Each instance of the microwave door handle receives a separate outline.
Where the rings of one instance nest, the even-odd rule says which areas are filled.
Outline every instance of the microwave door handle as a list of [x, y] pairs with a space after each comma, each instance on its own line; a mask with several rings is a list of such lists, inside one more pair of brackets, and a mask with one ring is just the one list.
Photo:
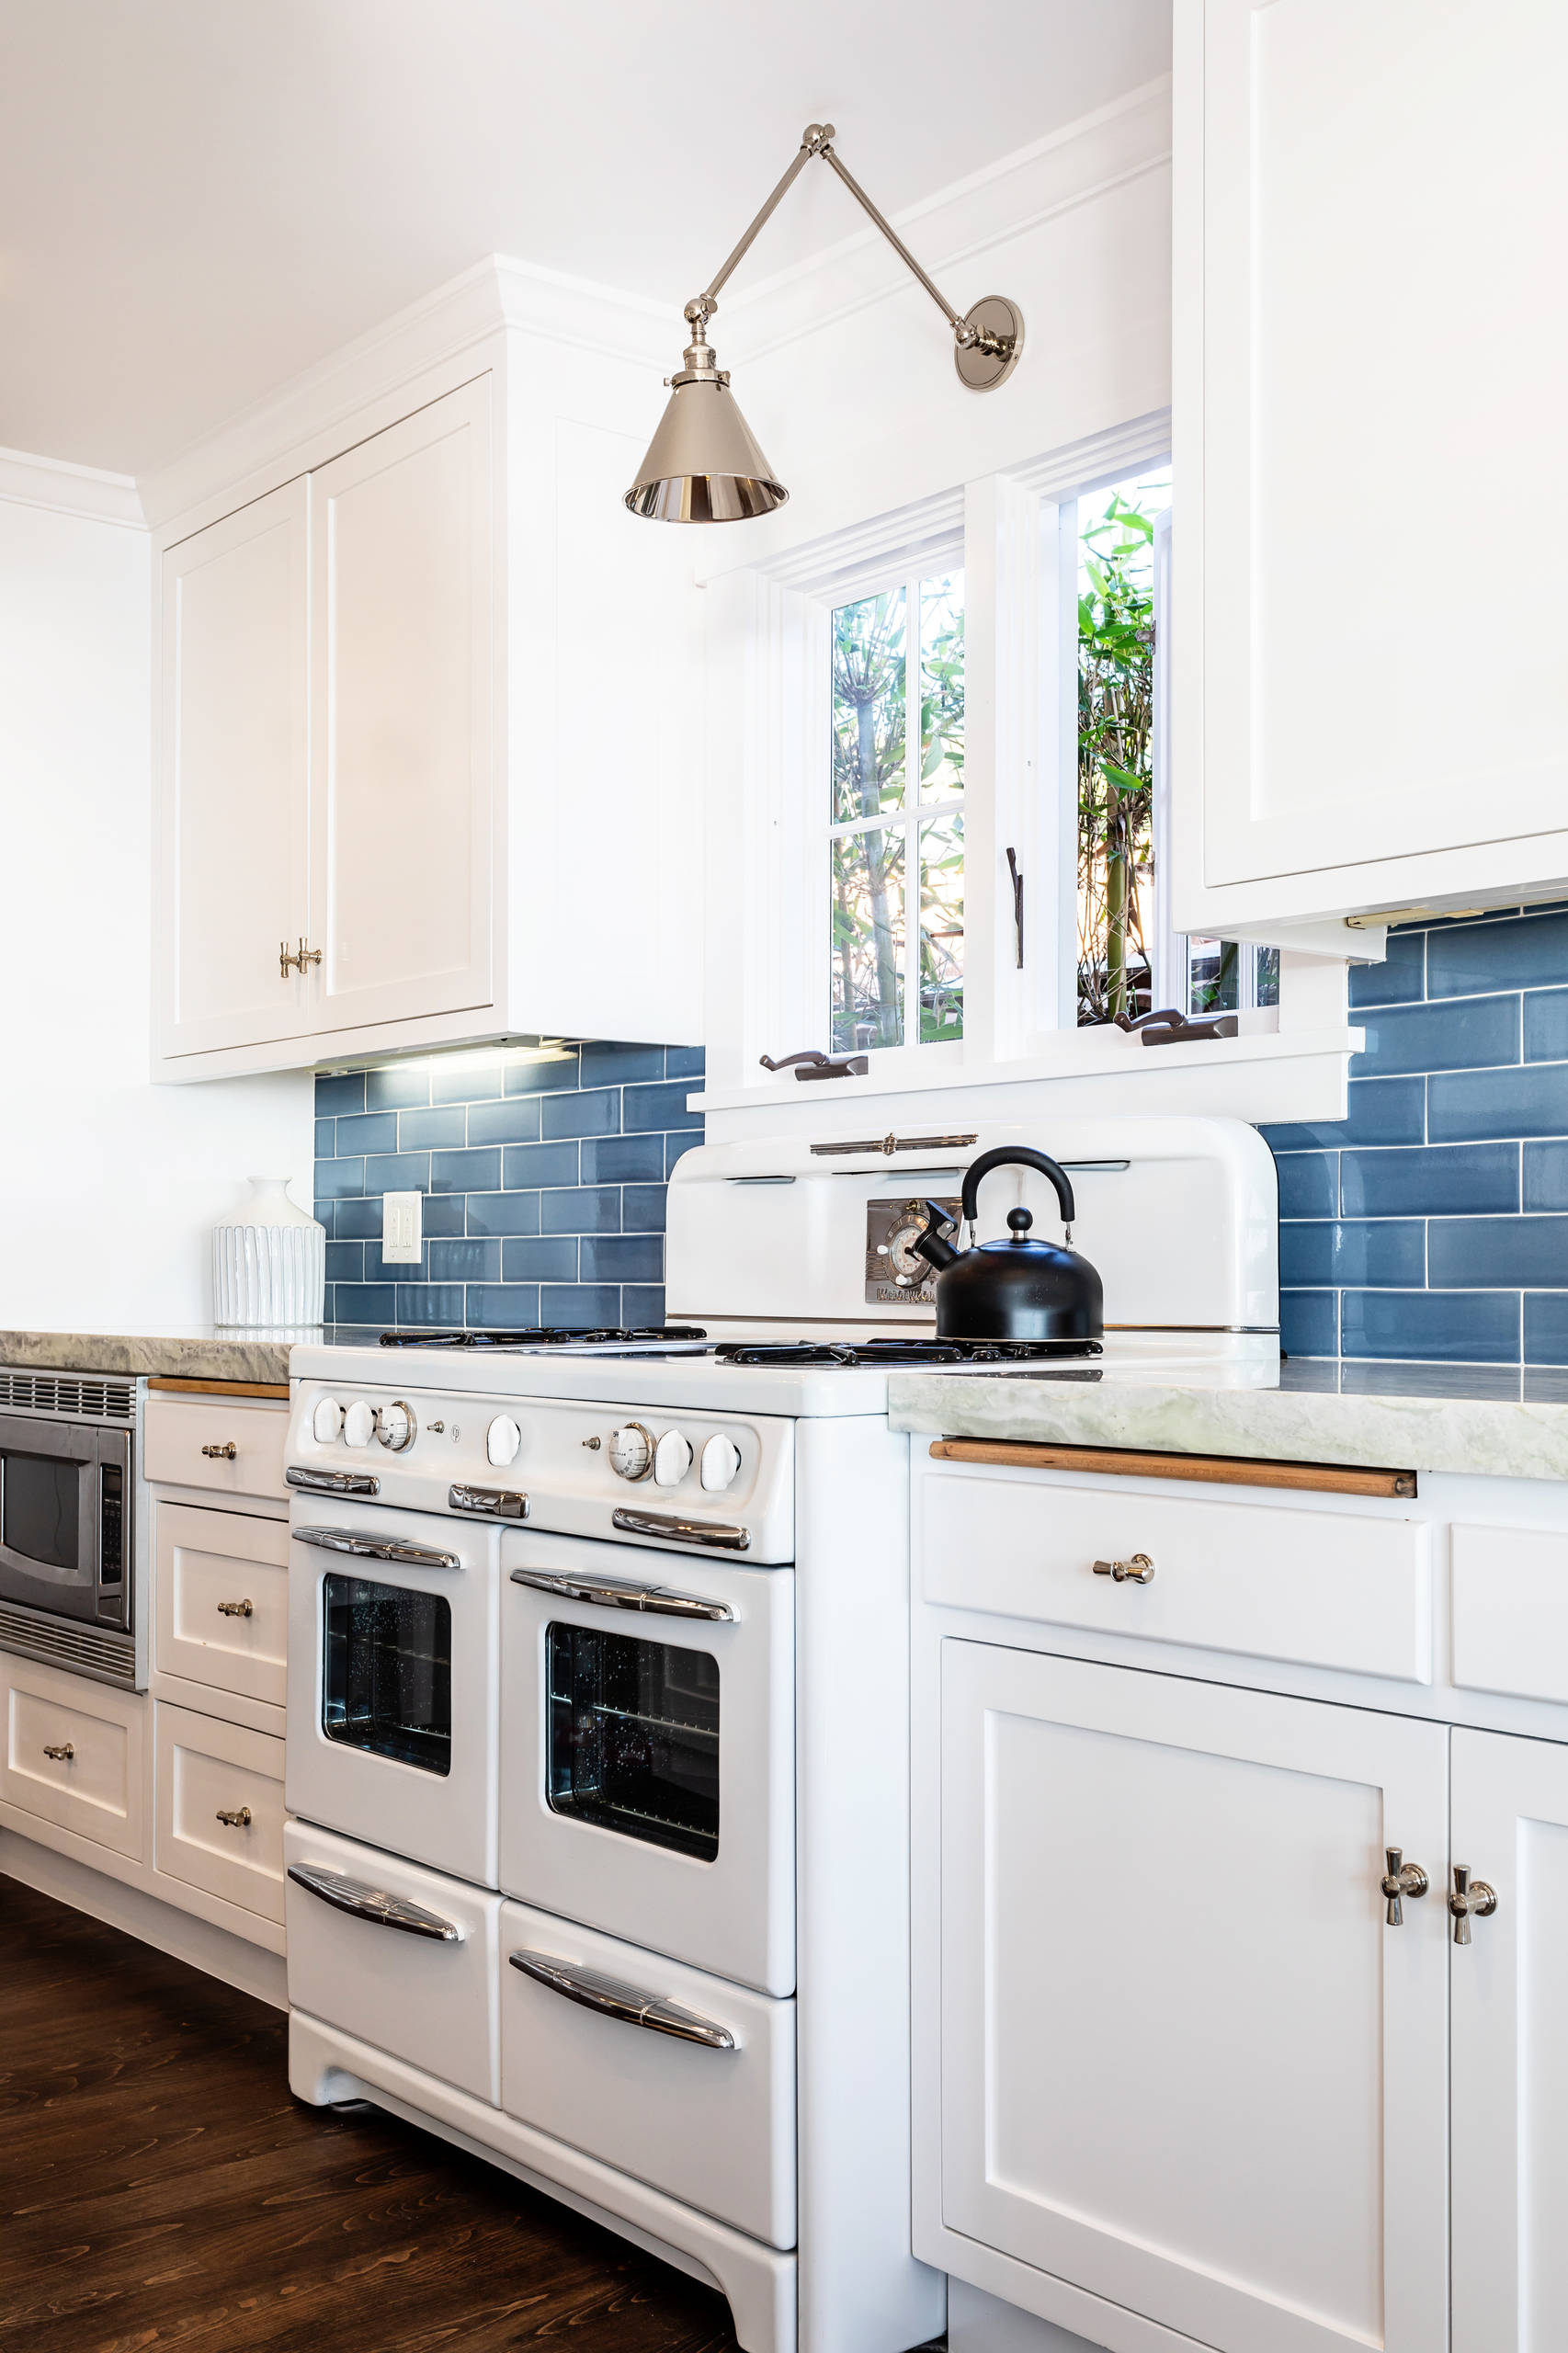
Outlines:
[[291, 1530], [294, 1540], [306, 1546], [348, 1555], [410, 1566], [446, 1569], [460, 1569], [464, 1565], [460, 1554], [415, 1545], [396, 1539], [364, 1537], [337, 1528], [301, 1528]]
[[734, 2051], [735, 2036], [727, 2028], [662, 1996], [547, 1954], [523, 1949], [508, 1955], [510, 1965], [538, 1983], [578, 2005], [625, 2022], [714, 2050]]
[[371, 1924], [451, 1944], [463, 1941], [460, 1927], [425, 1907], [324, 1866], [295, 1864], [288, 1867], [288, 1879], [325, 1904]]
[[557, 1597], [608, 1608], [714, 1622], [734, 1622], [735, 1612], [728, 1603], [636, 1582], [516, 1567], [510, 1573], [511, 1582]]

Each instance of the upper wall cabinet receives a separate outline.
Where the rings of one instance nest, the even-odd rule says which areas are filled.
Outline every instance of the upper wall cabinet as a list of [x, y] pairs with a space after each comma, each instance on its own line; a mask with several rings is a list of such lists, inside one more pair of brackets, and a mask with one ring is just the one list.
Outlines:
[[678, 731], [690, 710], [682, 688], [697, 598], [676, 534], [629, 517], [620, 501], [659, 383], [631, 369], [523, 368], [506, 331], [452, 361], [387, 422], [395, 393], [307, 451], [308, 462], [219, 518], [163, 533], [157, 1075], [187, 1079], [539, 1034], [699, 1040], [694, 777]]
[[1176, 0], [1174, 669], [1176, 920], [1194, 931], [1539, 891], [1568, 878], [1568, 572], [1554, 553], [1568, 539], [1568, 479], [1555, 459], [1568, 367], [1568, 309], [1554, 292], [1568, 236], [1568, 153], [1560, 111], [1568, 68], [1568, 11], [1526, 0]]

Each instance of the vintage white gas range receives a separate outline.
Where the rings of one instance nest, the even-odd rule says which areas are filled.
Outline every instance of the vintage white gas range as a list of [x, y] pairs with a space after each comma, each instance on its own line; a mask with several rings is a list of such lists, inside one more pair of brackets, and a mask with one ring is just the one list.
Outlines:
[[[382, 1348], [303, 1347], [293, 1355], [287, 1866], [291, 2086], [312, 2103], [367, 2097], [490, 2158], [722, 2289], [748, 2353], [901, 2353], [941, 2330], [945, 2281], [909, 2252], [907, 1441], [885, 1427], [885, 1363], [951, 1358], [935, 1336], [928, 1271], [907, 1247], [930, 1199], [949, 1204], [980, 1151], [1040, 1136], [995, 1125], [967, 1135], [699, 1148], [679, 1163], [668, 1196], [668, 1327], [649, 1335], [389, 1334]], [[1024, 1378], [1096, 1380], [1116, 1363], [1220, 1361], [1240, 1383], [1267, 1377], [1278, 1358], [1274, 1165], [1255, 1132], [1233, 1121], [1060, 1121], [1044, 1142], [1073, 1173], [1080, 1247], [1106, 1280], [1104, 1351], [980, 1348], [966, 1358]], [[1049, 1232], [1056, 1203], [1034, 1173], [1008, 1168], [986, 1181], [983, 1234], [1023, 1200]]]

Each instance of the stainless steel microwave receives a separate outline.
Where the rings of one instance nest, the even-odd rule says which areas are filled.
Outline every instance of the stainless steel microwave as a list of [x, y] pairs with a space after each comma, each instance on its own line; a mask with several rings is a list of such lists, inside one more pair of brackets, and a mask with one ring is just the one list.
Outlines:
[[0, 1412], [0, 1644], [117, 1680], [134, 1680], [135, 1622], [133, 1429], [88, 1421]]

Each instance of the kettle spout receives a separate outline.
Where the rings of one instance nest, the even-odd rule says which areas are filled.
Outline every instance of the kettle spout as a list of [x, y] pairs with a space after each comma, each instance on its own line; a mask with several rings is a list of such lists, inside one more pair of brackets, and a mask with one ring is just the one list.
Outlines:
[[937, 1203], [928, 1200], [924, 1203], [928, 1221], [926, 1227], [908, 1246], [938, 1272], [956, 1263], [960, 1254], [945, 1237], [957, 1230], [957, 1222]]

